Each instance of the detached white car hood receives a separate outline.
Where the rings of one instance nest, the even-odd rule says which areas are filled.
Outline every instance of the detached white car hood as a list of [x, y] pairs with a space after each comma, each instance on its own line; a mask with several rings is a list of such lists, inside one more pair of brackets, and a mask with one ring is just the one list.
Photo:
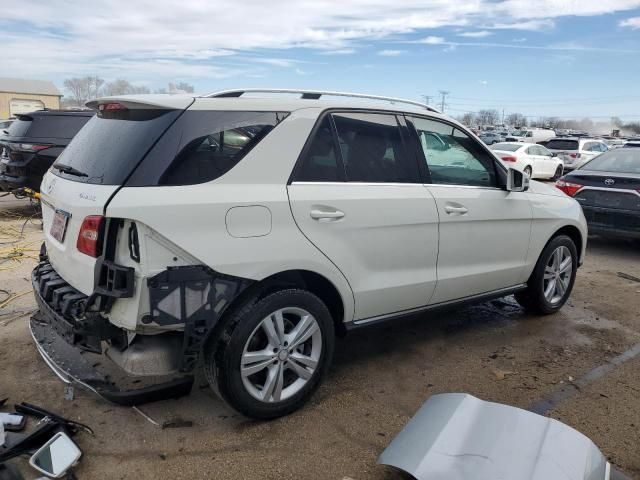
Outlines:
[[597, 480], [609, 480], [610, 466], [594, 443], [584, 435], [556, 420], [514, 407], [484, 401], [467, 394], [453, 393], [432, 396], [420, 409], [407, 425], [380, 456], [377, 463], [396, 467], [412, 475], [419, 480]]

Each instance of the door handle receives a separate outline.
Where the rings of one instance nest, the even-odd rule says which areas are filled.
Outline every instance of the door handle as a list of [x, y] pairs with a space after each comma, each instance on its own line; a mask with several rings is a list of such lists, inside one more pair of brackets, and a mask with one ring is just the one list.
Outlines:
[[456, 206], [449, 205], [445, 206], [445, 212], [448, 214], [458, 214], [463, 215], [467, 213], [468, 213], [468, 209], [466, 207], [462, 206]]
[[342, 219], [345, 215], [344, 212], [337, 210], [330, 211], [324, 210], [315, 209], [310, 212], [311, 218], [320, 221], [329, 221]]

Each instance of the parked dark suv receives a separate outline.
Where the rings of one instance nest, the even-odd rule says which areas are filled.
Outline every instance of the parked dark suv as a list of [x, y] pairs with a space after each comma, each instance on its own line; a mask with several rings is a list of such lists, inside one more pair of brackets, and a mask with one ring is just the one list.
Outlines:
[[60, 111], [44, 110], [26, 114], [18, 115], [17, 119], [9, 126], [4, 135], [0, 137], [0, 190], [10, 191], [23, 187], [39, 190], [42, 179], [45, 173], [75, 135], [95, 113], [90, 111]]

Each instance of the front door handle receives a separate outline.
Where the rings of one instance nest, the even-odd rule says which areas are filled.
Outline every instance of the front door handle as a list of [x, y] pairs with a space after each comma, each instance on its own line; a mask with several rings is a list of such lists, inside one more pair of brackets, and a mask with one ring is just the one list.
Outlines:
[[337, 210], [327, 211], [329, 210], [323, 210], [315, 209], [310, 211], [310, 215], [314, 220], [323, 221], [333, 221], [341, 219], [345, 216], [344, 212]]
[[445, 207], [445, 212], [448, 214], [456, 214], [463, 215], [469, 212], [467, 208], [463, 206], [458, 206], [448, 205], [446, 206]]

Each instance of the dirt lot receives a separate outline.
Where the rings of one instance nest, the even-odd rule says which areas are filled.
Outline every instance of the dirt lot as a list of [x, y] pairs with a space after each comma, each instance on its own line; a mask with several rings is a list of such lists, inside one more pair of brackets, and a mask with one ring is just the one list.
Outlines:
[[[63, 385], [40, 358], [32, 344], [27, 325], [28, 313], [35, 305], [30, 292], [6, 302], [7, 294], [0, 293], [0, 398], [10, 396], [10, 402], [28, 401], [91, 425], [97, 433], [94, 438], [81, 434], [75, 438], [85, 454], [76, 471], [78, 478], [115, 478], [139, 480], [149, 478], [205, 478], [228, 479], [258, 477], [268, 479], [404, 479], [390, 468], [376, 465], [376, 458], [430, 395], [445, 392], [467, 392], [483, 398], [525, 408], [566, 387], [573, 395], [556, 404], [547, 414], [563, 421], [592, 438], [614, 464], [631, 477], [640, 479], [640, 356], [628, 360], [594, 381], [581, 377], [640, 342], [640, 283], [618, 273], [640, 278], [640, 248], [629, 243], [592, 239], [570, 303], [558, 314], [543, 318], [527, 316], [509, 298], [430, 317], [424, 316], [381, 327], [356, 332], [338, 341], [335, 362], [328, 378], [307, 407], [289, 417], [270, 422], [254, 422], [238, 416], [213, 395], [200, 377], [190, 397], [143, 406], [144, 412], [159, 422], [177, 417], [193, 421], [193, 427], [161, 430], [130, 408], [116, 407], [76, 388], [74, 401], [63, 399]], [[0, 250], [3, 256], [14, 246], [26, 256], [0, 262], [0, 288], [14, 295], [30, 291], [29, 273], [35, 262], [42, 232], [27, 203], [0, 199]], [[36, 478], [24, 460], [18, 461], [27, 478]]]

